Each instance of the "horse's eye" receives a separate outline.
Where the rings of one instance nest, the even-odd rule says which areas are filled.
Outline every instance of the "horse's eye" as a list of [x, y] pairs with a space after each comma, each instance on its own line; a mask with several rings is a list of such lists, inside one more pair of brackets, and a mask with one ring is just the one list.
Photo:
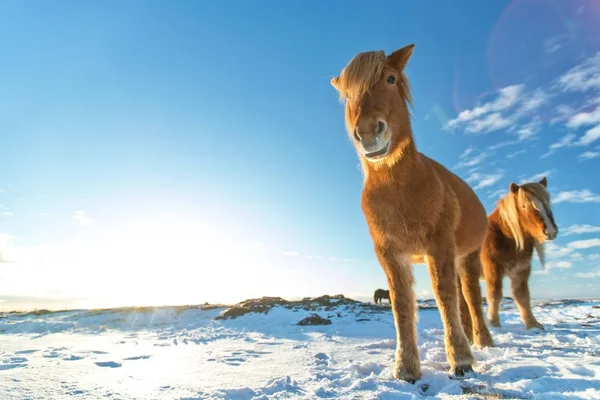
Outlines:
[[389, 84], [395, 84], [396, 80], [395, 76], [391, 75], [389, 77], [388, 75], [387, 82]]

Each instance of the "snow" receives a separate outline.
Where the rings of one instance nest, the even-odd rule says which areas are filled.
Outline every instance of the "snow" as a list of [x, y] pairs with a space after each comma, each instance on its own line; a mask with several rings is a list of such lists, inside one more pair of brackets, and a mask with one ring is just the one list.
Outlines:
[[[449, 379], [443, 344], [443, 332], [438, 310], [423, 302], [419, 313], [418, 330], [423, 376], [415, 385], [392, 379], [391, 370], [394, 361], [395, 329], [389, 305], [363, 307], [362, 303], [349, 304], [333, 299], [328, 307], [294, 307], [275, 306], [267, 313], [249, 313], [233, 319], [214, 319], [224, 312], [224, 308], [205, 309], [200, 306], [105, 310], [80, 310], [46, 313], [0, 313], [0, 398], [5, 399], [58, 399], [74, 397], [126, 399], [292, 399], [339, 398], [347, 399], [494, 398], [556, 399], [600, 399], [600, 301], [542, 301], [535, 303], [534, 313], [546, 329], [526, 331], [512, 302], [505, 302], [501, 315], [503, 328], [491, 328], [496, 347], [474, 351], [477, 362], [475, 375], [461, 380]], [[331, 320], [331, 326], [297, 326], [297, 322], [314, 313]]]

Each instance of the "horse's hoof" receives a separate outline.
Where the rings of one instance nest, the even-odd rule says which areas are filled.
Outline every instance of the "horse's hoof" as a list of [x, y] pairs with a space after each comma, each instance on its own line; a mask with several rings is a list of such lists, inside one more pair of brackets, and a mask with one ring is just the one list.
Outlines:
[[463, 378], [467, 375], [474, 375], [474, 371], [471, 365], [460, 365], [462, 366], [457, 366], [455, 367], [451, 378], [458, 379]]
[[489, 320], [489, 324], [490, 326], [500, 328], [501, 326], [500, 322], [498, 321], [493, 320]]
[[393, 377], [396, 379], [404, 381], [413, 384], [417, 383], [415, 382], [420, 379], [420, 371], [417, 373], [411, 373], [404, 368], [402, 367], [396, 367], [393, 373]]
[[536, 320], [536, 322], [526, 325], [526, 329], [536, 329], [536, 328], [541, 330], [545, 330], [544, 326], [538, 322]]
[[478, 336], [475, 341], [475, 346], [479, 348], [491, 347], [495, 346], [492, 338], [491, 335], [487, 334], [483, 334], [479, 336]]

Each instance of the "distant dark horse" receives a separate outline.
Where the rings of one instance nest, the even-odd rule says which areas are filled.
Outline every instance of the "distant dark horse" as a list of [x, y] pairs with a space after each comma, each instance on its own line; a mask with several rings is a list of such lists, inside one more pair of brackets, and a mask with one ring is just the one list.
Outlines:
[[387, 299], [388, 301], [390, 300], [389, 291], [390, 290], [377, 289], [374, 294], [374, 301], [377, 305], [378, 302], [381, 303], [382, 299]]

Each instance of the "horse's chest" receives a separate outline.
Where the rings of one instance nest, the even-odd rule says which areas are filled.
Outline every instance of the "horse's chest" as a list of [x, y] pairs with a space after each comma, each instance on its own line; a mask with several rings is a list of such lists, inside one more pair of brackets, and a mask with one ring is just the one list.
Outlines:
[[363, 200], [363, 212], [372, 235], [376, 238], [384, 240], [392, 239], [396, 241], [400, 238], [410, 239], [422, 236], [425, 228], [424, 221], [427, 220], [416, 202], [410, 202], [405, 199], [383, 193], [376, 197], [371, 197], [367, 196]]

